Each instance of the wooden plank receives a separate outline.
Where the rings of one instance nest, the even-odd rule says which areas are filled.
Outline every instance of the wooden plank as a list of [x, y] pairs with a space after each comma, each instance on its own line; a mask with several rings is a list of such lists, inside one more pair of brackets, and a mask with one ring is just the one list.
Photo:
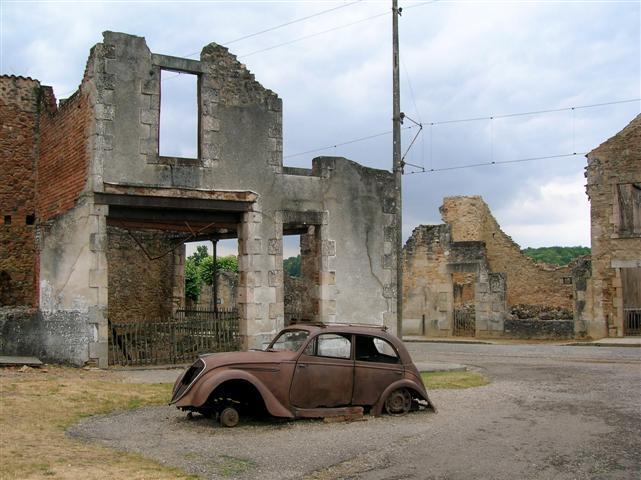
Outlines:
[[35, 357], [25, 356], [0, 356], [0, 366], [22, 366], [24, 365], [32, 367], [39, 367], [45, 364], [39, 359]]
[[624, 308], [637, 308], [641, 309], [641, 267], [637, 267], [635, 268], [621, 268], [620, 270], [623, 294], [623, 304]]

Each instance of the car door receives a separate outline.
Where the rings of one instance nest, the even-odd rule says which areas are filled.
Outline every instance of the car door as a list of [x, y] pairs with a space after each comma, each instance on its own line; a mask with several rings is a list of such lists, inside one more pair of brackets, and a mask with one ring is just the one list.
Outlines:
[[335, 407], [349, 405], [352, 397], [354, 380], [354, 363], [352, 357], [352, 336], [329, 333], [322, 333], [312, 339], [302, 354], [298, 358], [290, 390], [290, 403], [294, 406], [300, 408], [312, 408]]
[[380, 337], [367, 335], [355, 335], [354, 344], [355, 358], [354, 381], [354, 391], [352, 405], [373, 405], [378, 399], [387, 386], [394, 382], [403, 378], [404, 370], [399, 355], [389, 342]]

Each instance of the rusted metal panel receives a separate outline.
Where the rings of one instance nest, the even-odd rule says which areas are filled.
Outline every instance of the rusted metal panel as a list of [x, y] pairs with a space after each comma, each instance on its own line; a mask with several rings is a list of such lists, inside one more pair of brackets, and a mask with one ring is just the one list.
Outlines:
[[384, 409], [390, 414], [406, 414], [419, 400], [434, 410], [416, 367], [401, 341], [380, 327], [331, 324], [300, 324], [284, 329], [265, 350], [221, 353], [199, 357], [205, 366], [195, 381], [189, 373], [196, 368], [196, 363], [176, 381], [171, 403], [184, 410], [219, 415], [224, 409], [232, 407], [243, 413], [243, 408], [256, 408], [258, 402], [272, 415], [289, 418], [302, 417], [325, 417], [334, 416], [355, 419], [364, 409], [371, 408], [371, 413], [378, 416]]

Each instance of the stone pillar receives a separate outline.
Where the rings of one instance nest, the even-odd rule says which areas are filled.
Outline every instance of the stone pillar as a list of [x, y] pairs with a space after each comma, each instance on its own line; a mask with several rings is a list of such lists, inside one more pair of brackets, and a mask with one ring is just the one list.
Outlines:
[[96, 304], [89, 307], [88, 316], [88, 325], [94, 337], [89, 344], [89, 360], [101, 368], [108, 368], [108, 337], [109, 333], [107, 312], [108, 306], [108, 263], [106, 254], [107, 236], [106, 220], [109, 206], [93, 204], [88, 222], [93, 226], [93, 232], [89, 236], [89, 248], [93, 255], [93, 267], [89, 272], [89, 288], [95, 291]]
[[239, 266], [238, 304], [240, 320], [241, 345], [243, 349], [260, 348], [274, 336], [284, 325], [283, 279], [282, 264], [282, 222], [269, 219], [257, 212], [246, 212], [238, 228]]
[[489, 329], [489, 321], [491, 306], [489, 280], [488, 272], [484, 269], [481, 269], [478, 274], [477, 279], [477, 283], [475, 287], [475, 320], [476, 334], [477, 336], [485, 334]]
[[498, 271], [497, 273], [488, 273], [490, 290], [490, 312], [488, 329], [494, 334], [502, 335], [504, 331], [504, 325], [507, 308], [507, 287], [506, 274]]

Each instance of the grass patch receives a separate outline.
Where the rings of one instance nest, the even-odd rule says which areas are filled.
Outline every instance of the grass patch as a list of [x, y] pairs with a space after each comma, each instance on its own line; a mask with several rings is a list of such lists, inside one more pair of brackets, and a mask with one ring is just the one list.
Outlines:
[[451, 372], [422, 372], [421, 376], [427, 389], [461, 389], [477, 387], [489, 384], [489, 379], [480, 373], [467, 371], [455, 371]]
[[87, 371], [78, 369], [49, 366], [46, 371], [35, 369], [21, 372], [15, 369], [0, 369], [0, 426], [2, 445], [0, 449], [0, 462], [2, 466], [1, 479], [76, 478], [91, 479], [114, 478], [125, 478], [134, 480], [151, 479], [193, 479], [177, 469], [168, 468], [138, 455], [118, 452], [95, 444], [88, 444], [68, 437], [65, 433], [66, 428], [84, 417], [148, 405], [165, 404], [170, 396], [171, 384], [124, 384], [110, 371]]
[[234, 477], [245, 473], [256, 464], [252, 461], [247, 459], [243, 459], [225, 455], [221, 457], [221, 462], [217, 464], [217, 469], [220, 475], [224, 477]]

